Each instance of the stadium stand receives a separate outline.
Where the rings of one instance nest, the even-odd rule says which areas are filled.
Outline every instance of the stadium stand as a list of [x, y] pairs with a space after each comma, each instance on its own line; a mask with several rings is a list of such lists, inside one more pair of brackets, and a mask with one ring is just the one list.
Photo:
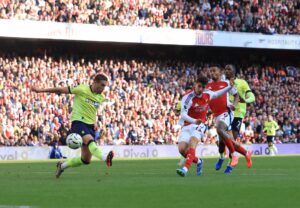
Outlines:
[[165, 27], [187, 29], [242, 32], [250, 32], [268, 34], [300, 34], [300, 24], [299, 20], [300, 10], [300, 2], [297, 0], [272, 0], [268, 1], [248, 0], [226, 0], [222, 1], [210, 0], [189, 1], [161, 0], [114, 0], [110, 1], [82, 0], [51, 0], [47, 1], [41, 0], [24, 0], [20, 1], [4, 0], [0, 0], [0, 19], [34, 20], [35, 21], [48, 21], [105, 25], [141, 26], [146, 27]]
[[[60, 95], [34, 94], [29, 91], [29, 86], [36, 83], [43, 87], [75, 85], [81, 83], [90, 83], [88, 78], [99, 72], [107, 73], [110, 79], [110, 89], [106, 92], [107, 100], [106, 104], [99, 109], [98, 114], [99, 121], [96, 126], [97, 131], [96, 136], [98, 144], [176, 144], [180, 127], [177, 123], [178, 118], [173, 111], [176, 104], [185, 91], [191, 87], [198, 74], [209, 76], [208, 69], [210, 62], [205, 63], [163, 60], [117, 59], [107, 59], [98, 57], [94, 59], [69, 57], [31, 56], [31, 57], [13, 55], [7, 56], [1, 54], [0, 61], [0, 124], [0, 146], [43, 146], [58, 141], [63, 145], [70, 125], [68, 118], [71, 104], [71, 95]], [[262, 124], [268, 114], [274, 115], [280, 126], [276, 139], [277, 143], [300, 143], [300, 101], [299, 97], [300, 91], [300, 71], [297, 67], [285, 65], [271, 65], [239, 64], [238, 77], [244, 78], [248, 81], [256, 96], [256, 103], [248, 106], [248, 111], [240, 137], [240, 141], [247, 144], [254, 143], [266, 143], [266, 138], [262, 131]], [[216, 139], [214, 126], [211, 118], [209, 118], [210, 129], [202, 142], [206, 144], [214, 144]]]

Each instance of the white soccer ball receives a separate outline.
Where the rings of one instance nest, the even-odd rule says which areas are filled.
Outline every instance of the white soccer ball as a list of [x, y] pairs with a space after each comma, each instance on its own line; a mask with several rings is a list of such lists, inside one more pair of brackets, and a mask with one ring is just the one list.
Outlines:
[[79, 134], [75, 133], [72, 133], [68, 135], [66, 140], [66, 144], [67, 144], [69, 148], [73, 149], [77, 149], [81, 147], [83, 142], [82, 139], [82, 138]]

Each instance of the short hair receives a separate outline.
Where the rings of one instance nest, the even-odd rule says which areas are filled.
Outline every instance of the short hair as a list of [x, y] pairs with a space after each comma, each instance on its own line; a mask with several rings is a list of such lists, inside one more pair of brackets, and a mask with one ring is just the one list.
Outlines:
[[199, 83], [203, 84], [201, 85], [204, 86], [208, 83], [208, 81], [207, 77], [203, 76], [200, 76], [197, 80], [196, 82]]
[[225, 66], [225, 70], [228, 69], [230, 69], [235, 75], [236, 73], [236, 69], [234, 65], [230, 64], [229, 64]]
[[219, 71], [221, 72], [221, 67], [217, 65], [214, 65], [210, 66], [210, 69], [215, 68]]
[[215, 67], [219, 69], [220, 71], [222, 68], [223, 67], [219, 64], [216, 63], [212, 64], [211, 63], [210, 68], [211, 68]]
[[108, 77], [106, 75], [102, 74], [98, 74], [94, 77], [94, 81], [97, 82], [104, 81], [108, 81]]

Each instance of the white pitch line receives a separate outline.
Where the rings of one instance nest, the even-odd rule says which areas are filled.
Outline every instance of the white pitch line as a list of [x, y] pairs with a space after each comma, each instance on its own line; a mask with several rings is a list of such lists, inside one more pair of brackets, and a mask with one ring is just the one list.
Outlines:
[[25, 205], [0, 205], [0, 208], [38, 208], [35, 206], [36, 207]]

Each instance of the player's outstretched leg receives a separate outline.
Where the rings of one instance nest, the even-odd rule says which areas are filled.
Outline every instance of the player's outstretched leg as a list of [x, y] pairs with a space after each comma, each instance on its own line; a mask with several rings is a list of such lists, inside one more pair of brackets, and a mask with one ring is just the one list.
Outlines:
[[107, 166], [110, 167], [112, 166], [112, 160], [114, 156], [114, 155], [113, 151], [110, 151], [106, 156], [102, 154], [102, 152], [97, 146], [94, 140], [92, 138], [87, 142], [87, 146], [90, 153], [97, 158], [101, 160], [105, 161]]
[[64, 170], [70, 167], [77, 167], [82, 165], [83, 164], [88, 164], [88, 162], [84, 162], [81, 158], [82, 157], [75, 157], [77, 158], [72, 158], [67, 160], [67, 161], [64, 162], [60, 161], [57, 163], [56, 178], [59, 178], [62, 173], [64, 172]]

